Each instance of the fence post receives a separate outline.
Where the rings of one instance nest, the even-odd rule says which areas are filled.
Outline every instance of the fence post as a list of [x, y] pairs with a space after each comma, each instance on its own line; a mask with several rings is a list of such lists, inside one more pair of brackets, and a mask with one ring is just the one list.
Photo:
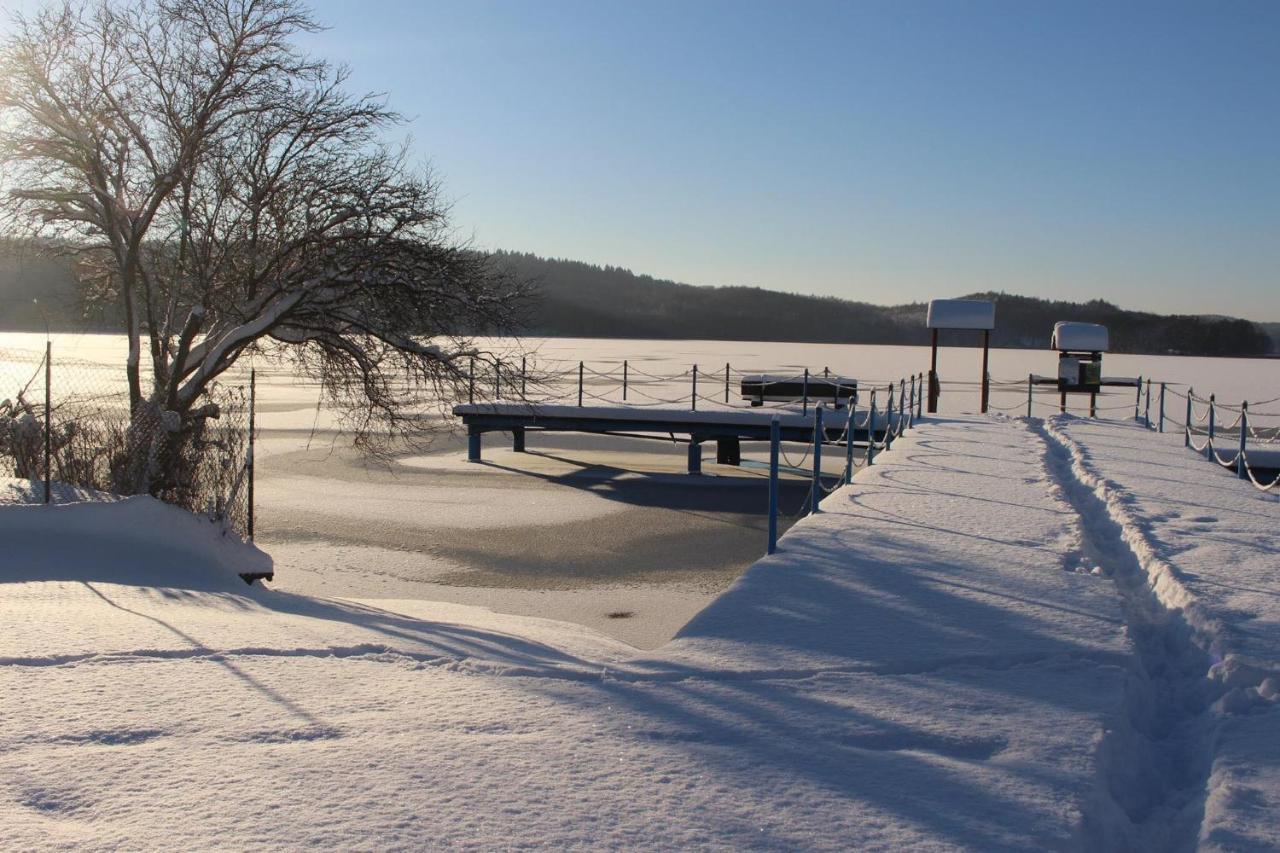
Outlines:
[[804, 370], [803, 391], [803, 397], [802, 414], [807, 416], [808, 396], [809, 374], [807, 366]]
[[501, 399], [501, 359], [495, 359], [495, 401]]
[[44, 463], [44, 504], [51, 504], [51, 423], [52, 419], [51, 408], [51, 380], [52, 372], [51, 368], [52, 350], [51, 340], [46, 340], [45, 374]]
[[925, 393], [925, 385], [923, 371], [920, 374], [920, 381], [918, 387], [918, 393], [916, 403], [916, 414], [917, 418], [922, 417], [923, 412], [922, 412]]
[[916, 377], [912, 374], [911, 379], [910, 394], [908, 410], [909, 414], [908, 421], [908, 428], [914, 427], [915, 412], [915, 408], [914, 404], [916, 395]]
[[730, 396], [730, 363], [726, 363], [725, 376], [725, 403], [728, 404]]
[[768, 541], [767, 554], [773, 554], [776, 550], [777, 534], [779, 462], [780, 440], [780, 422], [778, 414], [773, 414], [770, 425], [770, 451], [768, 500], [769, 504], [768, 535]]
[[583, 403], [583, 387], [584, 365], [583, 361], [580, 360], [579, 365], [578, 390], [578, 407], [582, 407]]
[[521, 363], [521, 371], [520, 375], [521, 379], [521, 399], [524, 400], [527, 395], [526, 391], [527, 385], [527, 377], [526, 368], [527, 356], [522, 356]]
[[888, 386], [888, 392], [889, 396], [885, 411], [886, 426], [885, 427], [885, 450], [890, 449], [893, 441], [892, 430], [890, 424], [893, 418], [894, 400], [894, 386], [891, 382]]
[[697, 397], [697, 390], [698, 368], [697, 364], [692, 365], [691, 407], [691, 411], [696, 411]]
[[1246, 476], [1246, 465], [1245, 461], [1246, 443], [1248, 431], [1248, 404], [1245, 400], [1242, 405], [1240, 424], [1240, 432], [1239, 447], [1237, 461], [1237, 476], [1243, 480]]
[[1027, 395], [1027, 416], [1028, 418], [1032, 417], [1033, 387], [1034, 381], [1034, 374], [1030, 372], [1028, 376]]
[[1189, 447], [1190, 443], [1192, 412], [1193, 410], [1192, 399], [1194, 395], [1194, 389], [1189, 386], [1187, 394], [1186, 410], [1184, 424], [1184, 447]]
[[1213, 460], [1214, 451], [1213, 446], [1216, 412], [1215, 413], [1216, 397], [1215, 393], [1210, 395], [1209, 402], [1208, 425], [1208, 438], [1205, 451], [1207, 459]]
[[475, 358], [471, 356], [469, 365], [468, 388], [468, 393], [469, 403], [474, 403], [475, 371]]
[[1142, 397], [1142, 393], [1143, 377], [1139, 375], [1135, 401], [1134, 420], [1138, 420], [1140, 417], [1140, 408]]
[[813, 468], [811, 498], [811, 513], [815, 514], [820, 512], [820, 503], [822, 490], [821, 475], [821, 456], [823, 443], [825, 439], [823, 421], [824, 407], [821, 402], [816, 405], [814, 423]]
[[876, 389], [873, 387], [871, 391], [869, 408], [868, 429], [868, 445], [867, 460], [866, 464], [869, 466], [873, 463], [875, 452], [875, 425], [877, 412], [876, 403]]
[[1158, 406], [1158, 432], [1163, 433], [1165, 430], [1165, 408], [1166, 382], [1160, 383], [1160, 390]]
[[629, 364], [628, 360], [624, 359], [623, 370], [623, 379], [622, 398], [623, 402], [627, 402]]
[[256, 369], [251, 367], [249, 405], [249, 427], [247, 463], [248, 486], [247, 497], [248, 502], [247, 513], [247, 530], [248, 538], [252, 542], [254, 538], [255, 516], [255, 466], [254, 462], [256, 422]]
[[1149, 430], [1151, 426], [1150, 410], [1151, 406], [1151, 380], [1148, 378], [1146, 382], [1146, 389], [1144, 415], [1145, 425]]
[[844, 479], [845, 483], [851, 483], [853, 472], [853, 450], [856, 421], [856, 397], [849, 397], [847, 404], [846, 451], [846, 462]]

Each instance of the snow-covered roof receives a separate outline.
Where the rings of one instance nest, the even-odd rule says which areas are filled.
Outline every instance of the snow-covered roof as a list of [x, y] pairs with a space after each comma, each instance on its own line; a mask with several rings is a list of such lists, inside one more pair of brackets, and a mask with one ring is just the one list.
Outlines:
[[1109, 343], [1107, 327], [1099, 324], [1079, 322], [1062, 321], [1055, 323], [1051, 341], [1051, 348], [1061, 351], [1101, 352], [1108, 350]]
[[936, 299], [929, 302], [926, 324], [930, 329], [958, 329], [991, 330], [995, 324], [995, 305], [991, 302], [979, 300], [947, 299]]

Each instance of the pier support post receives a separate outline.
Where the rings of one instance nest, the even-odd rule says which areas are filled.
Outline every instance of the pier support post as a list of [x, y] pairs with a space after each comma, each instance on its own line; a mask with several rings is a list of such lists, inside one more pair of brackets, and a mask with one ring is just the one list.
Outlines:
[[876, 389], [873, 387], [871, 392], [869, 406], [869, 413], [867, 422], [868, 442], [866, 461], [867, 466], [873, 465], [876, 447], [876, 440], [875, 436], [877, 415], [876, 394]]
[[740, 464], [741, 460], [740, 439], [736, 438], [719, 438], [716, 440], [717, 452], [717, 463], [736, 466]]
[[981, 395], [981, 413], [987, 413], [989, 405], [989, 348], [990, 330], [983, 329], [983, 338], [982, 374]]
[[688, 446], [687, 466], [689, 475], [699, 475], [702, 473], [701, 468], [701, 441], [695, 437], [691, 436]]
[[776, 551], [777, 535], [779, 464], [780, 442], [780, 422], [779, 417], [776, 413], [772, 418], [770, 426], [770, 450], [768, 504], [768, 538], [767, 553], [772, 554]]
[[847, 423], [845, 432], [846, 448], [846, 459], [844, 479], [845, 484], [851, 483], [853, 472], [853, 454], [856, 414], [856, 397], [850, 397], [847, 406]]
[[524, 428], [517, 428], [513, 430], [513, 452], [526, 452], [526, 447], [525, 440], [526, 436]]
[[931, 334], [931, 364], [929, 374], [928, 403], [928, 412], [932, 414], [937, 412], [938, 400], [940, 391], [937, 372], [938, 329], [934, 328]]
[[1209, 400], [1208, 425], [1208, 437], [1205, 450], [1205, 457], [1211, 461], [1214, 461], [1214, 453], [1213, 442], [1215, 437], [1216, 401], [1216, 394], [1211, 394]]
[[1027, 416], [1028, 418], [1032, 417], [1033, 389], [1034, 383], [1034, 374], [1029, 373], [1027, 391]]
[[482, 433], [478, 428], [473, 427], [469, 430], [468, 439], [468, 462], [477, 462], [481, 461]]
[[1160, 383], [1160, 390], [1158, 408], [1158, 431], [1162, 434], [1165, 430], [1165, 406], [1166, 382]]
[[1151, 404], [1151, 380], [1148, 378], [1146, 382], [1146, 389], [1144, 415], [1145, 426], [1150, 430], [1151, 424], [1151, 418], [1150, 414]]

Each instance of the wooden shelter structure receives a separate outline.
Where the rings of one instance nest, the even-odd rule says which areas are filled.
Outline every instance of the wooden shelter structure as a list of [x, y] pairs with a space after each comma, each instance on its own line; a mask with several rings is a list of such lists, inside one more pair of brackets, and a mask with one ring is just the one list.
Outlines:
[[931, 331], [931, 362], [929, 377], [927, 412], [936, 414], [940, 388], [937, 369], [939, 330], [978, 330], [983, 332], [983, 343], [981, 385], [981, 412], [987, 413], [989, 403], [989, 354], [990, 332], [994, 327], [995, 317], [995, 306], [993, 302], [978, 300], [950, 299], [937, 299], [929, 301], [926, 324]]

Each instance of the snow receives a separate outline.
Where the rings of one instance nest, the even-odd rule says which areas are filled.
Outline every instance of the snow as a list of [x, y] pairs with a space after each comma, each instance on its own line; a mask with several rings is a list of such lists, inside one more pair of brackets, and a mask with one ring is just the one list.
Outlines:
[[[1280, 581], [1274, 576], [1277, 502], [1181, 446], [1181, 438], [1114, 421], [953, 417], [924, 421], [784, 537], [778, 553], [756, 563], [663, 647], [644, 653], [583, 626], [428, 600], [347, 600], [244, 585], [235, 574], [271, 559], [207, 523], [146, 499], [29, 507], [33, 490], [14, 483], [0, 511], [0, 819], [7, 847], [418, 848], [424, 847], [1006, 849], [1276, 849], [1280, 792], [1277, 643], [1280, 639]], [[475, 521], [447, 507], [463, 495], [370, 487], [309, 497], [372, 535], [409, 513], [442, 512], [450, 523], [501, 536], [503, 517], [544, 524], [550, 515], [531, 498], [492, 493], [493, 513]], [[565, 515], [611, 518], [595, 493]], [[306, 489], [283, 477], [277, 498], [294, 495], [304, 523]], [[466, 463], [425, 456], [404, 465], [425, 472]], [[390, 557], [370, 545], [349, 558], [380, 565]]]
[[995, 303], [981, 300], [949, 299], [934, 299], [929, 302], [926, 319], [926, 327], [932, 329], [955, 329], [990, 330], [995, 328]]
[[1055, 324], [1051, 339], [1051, 348], [1062, 351], [1104, 352], [1109, 348], [1108, 331], [1106, 327], [1099, 324], [1079, 322], [1060, 321]]

